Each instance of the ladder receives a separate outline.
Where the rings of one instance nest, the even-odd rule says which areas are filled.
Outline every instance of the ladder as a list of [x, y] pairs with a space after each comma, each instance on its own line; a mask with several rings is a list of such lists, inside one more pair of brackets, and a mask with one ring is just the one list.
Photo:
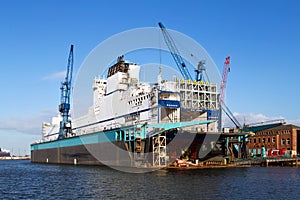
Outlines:
[[143, 142], [142, 139], [142, 129], [140, 125], [136, 125], [138, 126], [135, 126], [134, 134], [134, 138], [133, 143], [134, 141], [133, 158], [134, 166], [136, 166], [141, 165], [144, 160]]

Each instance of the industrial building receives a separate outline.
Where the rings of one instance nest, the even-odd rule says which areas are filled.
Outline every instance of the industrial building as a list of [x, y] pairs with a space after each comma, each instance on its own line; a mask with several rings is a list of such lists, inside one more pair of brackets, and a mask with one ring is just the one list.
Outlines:
[[286, 150], [292, 155], [297, 155], [300, 151], [300, 127], [294, 125], [288, 124], [290, 125], [282, 125], [275, 127], [263, 130], [256, 132], [254, 136], [250, 137], [247, 146], [248, 151], [250, 155], [258, 156], [262, 154], [262, 148], [264, 147], [267, 152], [272, 152], [269, 150], [282, 150], [282, 149]]

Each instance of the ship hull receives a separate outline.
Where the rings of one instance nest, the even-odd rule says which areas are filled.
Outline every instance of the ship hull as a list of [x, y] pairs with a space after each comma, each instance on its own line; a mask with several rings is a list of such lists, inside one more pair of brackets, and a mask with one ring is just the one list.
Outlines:
[[123, 141], [117, 141], [115, 137], [115, 131], [108, 131], [106, 132], [101, 132], [95, 133], [79, 136], [74, 137], [66, 138], [59, 140], [33, 144], [31, 146], [31, 162], [36, 163], [68, 164], [91, 165], [101, 165], [124, 166], [131, 166], [131, 155], [128, 151], [128, 145]]
[[[87, 144], [68, 147], [60, 147], [44, 149], [35, 150], [31, 150], [31, 162], [36, 163], [62, 164], [95, 165], [104, 165], [108, 162], [114, 166], [127, 166], [131, 164], [127, 159], [120, 160], [116, 152], [114, 157], [112, 153], [109, 153], [109, 157], [102, 157], [97, 152], [105, 152], [109, 148], [111, 148], [111, 144], [105, 143], [99, 143], [95, 144]], [[116, 145], [121, 146], [126, 146], [121, 142], [115, 142]], [[96, 151], [91, 151], [91, 149], [96, 149]]]
[[[117, 129], [108, 131], [95, 133], [46, 142], [33, 144], [31, 146], [31, 162], [36, 163], [62, 164], [89, 165], [104, 165], [122, 167], [132, 167], [163, 166], [173, 162], [182, 155], [182, 150], [185, 149], [189, 154], [190, 159], [195, 160], [199, 158], [200, 148], [204, 140], [206, 134], [201, 134], [185, 132], [170, 131], [159, 135], [165, 135], [165, 145], [166, 145], [164, 154], [162, 154], [164, 158], [163, 164], [157, 162], [156, 156], [160, 156], [155, 151], [156, 146], [152, 137], [143, 139], [139, 144], [142, 147], [140, 152], [135, 151], [136, 149], [136, 139], [130, 140], [118, 140], [115, 133], [121, 130]], [[164, 147], [161, 145], [160, 149]]]

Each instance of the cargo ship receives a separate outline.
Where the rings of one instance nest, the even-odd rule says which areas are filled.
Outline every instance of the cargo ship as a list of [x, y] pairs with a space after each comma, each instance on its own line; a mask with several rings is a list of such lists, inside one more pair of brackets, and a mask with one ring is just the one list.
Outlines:
[[219, 110], [217, 85], [213, 83], [180, 79], [174, 77], [174, 80], [162, 80], [161, 68], [156, 83], [152, 84], [140, 81], [140, 66], [130, 62], [124, 61], [124, 56], [119, 56], [115, 64], [108, 69], [107, 77], [103, 79], [99, 78], [92, 79], [93, 103], [85, 115], [72, 119], [67, 127], [72, 127], [61, 138], [60, 133], [63, 116], [53, 117], [52, 123], [43, 123], [41, 141], [31, 144], [31, 162], [72, 164], [97, 165], [138, 166], [165, 166], [189, 151], [193, 160], [197, 159], [204, 133], [218, 131], [218, 123], [214, 114]]
[[179, 159], [185, 159], [195, 162], [217, 144], [213, 139], [205, 143], [205, 137], [209, 134], [211, 136], [220, 134], [220, 100], [221, 96], [218, 91], [217, 84], [206, 81], [202, 76], [205, 69], [203, 60], [199, 62], [196, 72], [196, 80], [192, 78], [170, 35], [163, 25], [159, 23], [166, 43], [182, 76], [178, 79], [175, 75], [172, 80], [162, 78], [162, 67], [159, 68], [159, 72], [151, 83], [140, 80], [141, 66], [129, 61], [125, 61], [124, 56], [119, 56], [112, 66], [108, 67], [106, 76], [102, 78], [96, 78], [90, 82], [90, 89], [93, 93], [93, 104], [82, 114], [71, 119], [69, 111], [71, 107], [70, 102], [71, 84], [73, 65], [73, 44], [71, 48], [68, 61], [66, 80], [61, 84], [61, 103], [59, 107], [60, 114], [52, 119], [52, 123], [42, 123], [42, 139], [31, 144], [31, 162], [46, 163], [91, 165], [103, 165], [133, 167], [160, 167], [169, 165]]

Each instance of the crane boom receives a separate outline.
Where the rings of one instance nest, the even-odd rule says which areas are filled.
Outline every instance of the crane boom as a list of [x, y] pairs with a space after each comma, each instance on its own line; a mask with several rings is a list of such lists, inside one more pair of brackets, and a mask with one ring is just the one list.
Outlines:
[[221, 107], [222, 109], [234, 124], [237, 128], [241, 128], [242, 127], [238, 120], [236, 118], [227, 106], [223, 103], [222, 107]]
[[67, 134], [71, 132], [71, 123], [69, 119], [70, 102], [71, 90], [71, 86], [73, 67], [73, 45], [71, 45], [70, 51], [68, 59], [67, 69], [66, 74], [65, 81], [61, 83], [61, 102], [59, 106], [59, 111], [62, 117], [62, 121], [60, 123], [59, 135], [58, 139], [60, 139], [64, 138]]
[[221, 110], [223, 110], [225, 113], [235, 125], [237, 128], [241, 128], [241, 124], [239, 122], [227, 106], [226, 106], [224, 101], [225, 97], [225, 91], [226, 87], [227, 79], [228, 72], [230, 72], [230, 56], [227, 56], [224, 63], [222, 78], [220, 89], [220, 95], [219, 99]]
[[183, 59], [180, 54], [176, 46], [174, 41], [171, 36], [166, 29], [164, 25], [160, 22], [158, 24], [161, 29], [162, 32], [164, 37], [165, 42], [167, 45], [173, 58], [175, 61], [178, 68], [184, 79], [188, 80], [188, 79], [192, 80], [192, 78], [188, 70], [186, 65], [183, 60]]
[[221, 89], [220, 94], [220, 104], [221, 106], [224, 102], [225, 94], [226, 85], [227, 81], [227, 75], [229, 71], [230, 73], [230, 66], [229, 68], [230, 62], [230, 56], [227, 56], [225, 61], [224, 64], [222, 76], [222, 79], [220, 89]]

